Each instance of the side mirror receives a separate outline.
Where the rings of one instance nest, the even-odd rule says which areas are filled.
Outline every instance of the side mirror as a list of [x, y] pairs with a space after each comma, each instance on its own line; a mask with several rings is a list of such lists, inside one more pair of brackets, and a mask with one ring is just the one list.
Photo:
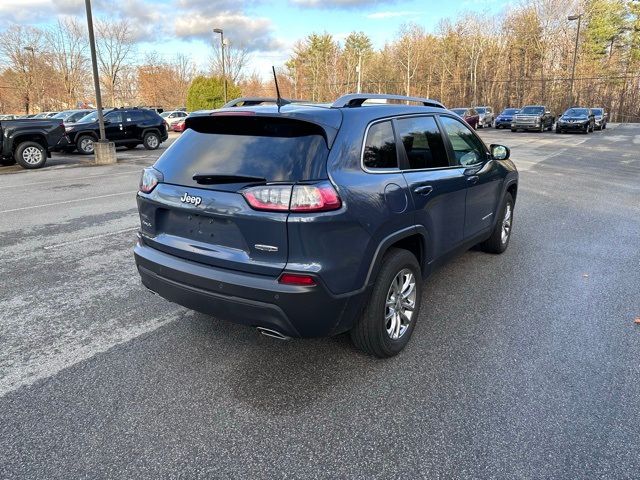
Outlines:
[[504, 160], [509, 159], [510, 155], [510, 149], [505, 146], [497, 144], [492, 144], [490, 147], [491, 154], [493, 159], [498, 160]]

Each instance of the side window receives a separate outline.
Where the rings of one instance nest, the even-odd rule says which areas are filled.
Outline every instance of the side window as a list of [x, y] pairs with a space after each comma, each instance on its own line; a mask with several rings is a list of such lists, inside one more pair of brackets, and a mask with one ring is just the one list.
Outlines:
[[112, 112], [108, 113], [105, 117], [105, 119], [113, 123], [122, 123], [123, 120], [122, 113], [118, 111], [119, 112]]
[[485, 161], [487, 157], [486, 149], [482, 143], [473, 133], [468, 127], [461, 122], [451, 117], [441, 116], [440, 119], [451, 143], [455, 156], [457, 164], [464, 166], [469, 166], [481, 163]]
[[144, 115], [141, 111], [131, 110], [133, 111], [128, 111], [126, 115], [126, 120], [129, 122], [136, 123], [143, 122], [145, 119]]
[[374, 124], [369, 128], [364, 148], [363, 159], [364, 166], [369, 169], [385, 169], [398, 168], [398, 164], [395, 138], [391, 121], [385, 121]]
[[409, 169], [441, 168], [449, 166], [448, 159], [441, 134], [434, 117], [427, 116], [423, 117], [414, 117], [397, 119], [397, 124], [399, 132], [409, 163]]

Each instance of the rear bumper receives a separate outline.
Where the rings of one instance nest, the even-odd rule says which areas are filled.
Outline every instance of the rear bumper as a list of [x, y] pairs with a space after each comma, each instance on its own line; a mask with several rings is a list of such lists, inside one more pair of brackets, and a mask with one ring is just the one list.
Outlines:
[[140, 238], [134, 249], [134, 256], [143, 285], [168, 300], [194, 310], [218, 317], [223, 320], [255, 327], [266, 327], [291, 337], [320, 337], [334, 335], [350, 329], [362, 306], [365, 292], [336, 296], [331, 294], [318, 279], [318, 285], [311, 287], [279, 284], [275, 278], [217, 268], [173, 256], [151, 248]]

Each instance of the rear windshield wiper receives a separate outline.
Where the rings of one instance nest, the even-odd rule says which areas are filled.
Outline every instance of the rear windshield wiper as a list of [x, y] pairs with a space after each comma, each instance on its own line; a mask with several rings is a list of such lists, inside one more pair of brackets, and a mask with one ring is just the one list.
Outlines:
[[263, 184], [267, 183], [266, 179], [260, 177], [240, 175], [204, 173], [197, 173], [192, 176], [193, 180], [200, 184], [208, 185], [215, 184], [240, 183], [250, 183]]

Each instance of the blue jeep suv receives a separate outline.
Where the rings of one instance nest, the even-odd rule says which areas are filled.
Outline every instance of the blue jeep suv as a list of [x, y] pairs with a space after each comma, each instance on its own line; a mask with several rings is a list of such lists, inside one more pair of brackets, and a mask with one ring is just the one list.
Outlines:
[[407, 344], [419, 316], [423, 283], [436, 266], [455, 253], [479, 244], [486, 252], [503, 253], [510, 239], [518, 176], [507, 147], [493, 144], [489, 149], [465, 122], [434, 100], [386, 95], [346, 94], [331, 105], [297, 104], [231, 107], [187, 118], [185, 131], [142, 176], [137, 201], [142, 225], [133, 254], [144, 285], [169, 300], [195, 310], [254, 327], [266, 335], [279, 338], [329, 336], [349, 331], [356, 346], [377, 357], [394, 356]]

